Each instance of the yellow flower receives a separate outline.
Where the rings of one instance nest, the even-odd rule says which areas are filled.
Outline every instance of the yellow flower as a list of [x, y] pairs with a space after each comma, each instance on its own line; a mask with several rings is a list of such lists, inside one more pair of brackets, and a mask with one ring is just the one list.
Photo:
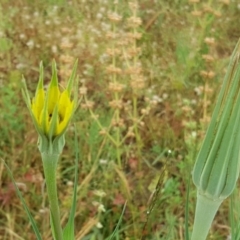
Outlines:
[[56, 64], [57, 63], [53, 62], [52, 67], [52, 76], [51, 81], [48, 88], [46, 92], [44, 91], [43, 80], [43, 66], [41, 62], [40, 67], [40, 75], [38, 84], [36, 92], [34, 97], [31, 102], [28, 94], [26, 86], [25, 87], [24, 95], [33, 120], [35, 126], [37, 130], [40, 135], [44, 135], [50, 140], [57, 136], [61, 135], [65, 132], [68, 125], [71, 119], [76, 108], [76, 93], [75, 95], [75, 99], [71, 100], [71, 93], [74, 77], [75, 79], [77, 62], [75, 63], [72, 74], [69, 80], [67, 88], [61, 92], [58, 86], [58, 80], [57, 75]]

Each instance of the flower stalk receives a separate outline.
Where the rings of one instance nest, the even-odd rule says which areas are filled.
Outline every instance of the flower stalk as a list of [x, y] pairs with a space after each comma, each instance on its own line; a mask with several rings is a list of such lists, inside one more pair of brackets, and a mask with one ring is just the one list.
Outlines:
[[205, 240], [215, 215], [223, 200], [227, 198], [234, 190], [239, 174], [240, 167], [239, 160], [240, 136], [240, 130], [239, 126], [240, 118], [240, 40], [239, 40], [233, 52], [227, 72], [213, 113], [212, 118], [203, 143], [194, 166], [193, 173], [193, 181], [197, 189], [197, 201], [195, 217], [192, 236], [191, 240]]
[[57, 165], [59, 157], [59, 155], [55, 154], [42, 153], [41, 155], [42, 157], [44, 172], [47, 190], [48, 197], [49, 201], [51, 218], [52, 219], [53, 229], [52, 229], [54, 237], [59, 240], [63, 240], [63, 235], [60, 220], [60, 215], [58, 199], [57, 190], [56, 179]]

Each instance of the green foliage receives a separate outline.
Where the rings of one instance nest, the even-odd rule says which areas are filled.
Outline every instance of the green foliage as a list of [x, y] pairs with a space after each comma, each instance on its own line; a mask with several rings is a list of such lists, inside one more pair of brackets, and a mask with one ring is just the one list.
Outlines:
[[69, 214], [69, 218], [67, 223], [63, 230], [63, 239], [66, 240], [73, 240], [75, 239], [74, 234], [74, 227], [75, 223], [74, 222], [76, 209], [77, 199], [77, 195], [78, 177], [78, 168], [79, 154], [77, 134], [76, 127], [75, 129], [75, 143], [74, 148], [76, 153], [75, 160], [75, 164], [74, 179], [75, 177], [74, 184], [74, 189], [72, 203], [71, 209]]
[[5, 168], [6, 168], [9, 175], [13, 183], [16, 190], [17, 194], [20, 199], [24, 209], [28, 217], [34, 231], [35, 235], [37, 239], [38, 240], [42, 240], [40, 232], [32, 215], [23, 197], [21, 192], [18, 187], [14, 178], [10, 169], [6, 163], [2, 158], [1, 160], [4, 164]]
[[[13, 4], [8, 1], [1, 1], [0, 24], [0, 136], [0, 152], [9, 165], [17, 182], [26, 184], [26, 190], [23, 194], [27, 204], [31, 209], [38, 225], [43, 239], [50, 240], [48, 203], [42, 189], [43, 181], [41, 160], [37, 154], [37, 135], [21, 96], [21, 74], [25, 77], [32, 97], [38, 81], [38, 63], [43, 60], [45, 68], [46, 86], [50, 79], [52, 58], [57, 61], [60, 86], [65, 88], [75, 59], [78, 59], [79, 93], [82, 86], [87, 88], [86, 98], [82, 95], [74, 120], [77, 129], [81, 151], [80, 157], [75, 219], [75, 240], [105, 239], [111, 235], [118, 224], [122, 220], [114, 239], [186, 239], [185, 210], [188, 179], [211, 116], [213, 105], [224, 75], [230, 54], [238, 38], [239, 21], [237, 1], [231, 1], [228, 5], [216, 0], [208, 2], [191, 3], [191, 1], [151, 1], [139, 0], [137, 15], [142, 21], [142, 25], [135, 29], [129, 27], [127, 18], [134, 16], [128, 1], [119, 1], [118, 5], [110, 1], [34, 1], [24, 0]], [[35, 239], [33, 235], [23, 209], [18, 207], [19, 201], [15, 196], [6, 173], [0, 165], [0, 216], [1, 222], [0, 235], [4, 240], [15, 239], [20, 236], [24, 239]], [[69, 209], [72, 205], [72, 190], [74, 175], [73, 157], [74, 131], [70, 125], [66, 138], [66, 145], [57, 172], [57, 178], [62, 222], [64, 227], [68, 220]], [[116, 57], [115, 66], [121, 68], [121, 73], [116, 76], [117, 82], [126, 85], [117, 97], [124, 102], [118, 116], [123, 122], [123, 126], [112, 127], [115, 109], [108, 105], [115, 98], [114, 93], [109, 87], [113, 75], [106, 70], [113, 62], [111, 52], [114, 44], [120, 52]], [[226, 239], [230, 234], [227, 229], [229, 224], [226, 218], [227, 205], [223, 205], [210, 234], [212, 239]], [[189, 184], [188, 223], [190, 234], [192, 228], [196, 190]], [[139, 80], [142, 75], [146, 86], [138, 92], [131, 87], [132, 79]], [[142, 66], [140, 75], [130, 76], [127, 70], [129, 66]], [[142, 37], [134, 42], [124, 43], [134, 31], [141, 33]], [[122, 20], [113, 24], [107, 15], [113, 11], [121, 16]], [[159, 191], [150, 217], [147, 213], [156, 189]], [[239, 236], [235, 203], [232, 209], [235, 218], [234, 237]], [[129, 59], [128, 54], [133, 52], [134, 43], [140, 53]], [[114, 27], [117, 35], [117, 39], [112, 39], [110, 34]], [[86, 100], [94, 102], [90, 110], [86, 105]], [[122, 211], [126, 200], [128, 201], [124, 214]], [[132, 128], [130, 137], [124, 137]], [[106, 130], [112, 139], [102, 130]], [[147, 228], [143, 228], [147, 220]], [[173, 154], [168, 154], [169, 148]], [[236, 194], [235, 202], [239, 200]], [[161, 181], [157, 183], [161, 174]], [[99, 198], [99, 190], [102, 194]]]
[[[1, 101], [0, 104], [1, 110], [0, 119], [1, 125], [0, 132], [1, 138], [0, 142], [0, 146], [3, 147], [7, 146], [8, 144], [12, 144], [13, 140], [15, 143], [13, 144], [19, 144], [21, 141], [22, 132], [24, 128], [23, 115], [18, 115], [19, 111], [21, 111], [22, 107], [22, 105], [19, 98], [16, 98], [16, 93], [19, 93], [21, 84], [20, 83], [19, 72], [11, 72], [10, 76], [9, 77], [8, 84], [5, 85], [0, 88]], [[19, 137], [16, 136], [18, 135]]]

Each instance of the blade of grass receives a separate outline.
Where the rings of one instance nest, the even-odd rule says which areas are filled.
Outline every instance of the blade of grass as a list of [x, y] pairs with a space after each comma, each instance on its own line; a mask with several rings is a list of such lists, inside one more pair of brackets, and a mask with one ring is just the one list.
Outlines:
[[125, 211], [127, 203], [127, 201], [126, 201], [123, 208], [122, 212], [116, 227], [115, 228], [113, 232], [110, 236], [105, 239], [107, 240], [112, 240], [118, 231], [119, 228], [123, 218], [123, 215]]
[[76, 155], [75, 160], [75, 172], [74, 189], [72, 205], [70, 212], [69, 220], [63, 230], [63, 236], [64, 240], [74, 240], [74, 219], [76, 210], [77, 194], [78, 175], [78, 168], [79, 150], [77, 134], [77, 130], [75, 125], [75, 151]]
[[190, 182], [191, 176], [188, 177], [187, 190], [187, 196], [185, 208], [185, 240], [189, 240], [189, 235], [188, 226], [189, 206], [189, 196]]
[[238, 200], [238, 191], [236, 188], [235, 190], [231, 196], [230, 199], [229, 212], [229, 216], [231, 228], [231, 239], [235, 240], [239, 240], [240, 238], [240, 224], [238, 220], [240, 216], [240, 211], [239, 206], [240, 205], [236, 204]]
[[31, 223], [33, 229], [35, 233], [37, 240], [42, 240], [41, 235], [39, 231], [35, 221], [31, 214], [29, 209], [19, 189], [15, 181], [11, 171], [7, 164], [6, 165], [5, 159], [4, 161], [1, 157], [1, 159], [4, 164], [11, 179], [13, 183], [16, 190], [17, 194], [20, 199], [22, 204], [23, 204], [24, 209], [28, 216], [29, 220]]
[[234, 206], [234, 200], [235, 192], [231, 195], [230, 199], [229, 214], [231, 229], [231, 238], [235, 239], [234, 238], [235, 232], [236, 227], [234, 217], [234, 210], [233, 212]]

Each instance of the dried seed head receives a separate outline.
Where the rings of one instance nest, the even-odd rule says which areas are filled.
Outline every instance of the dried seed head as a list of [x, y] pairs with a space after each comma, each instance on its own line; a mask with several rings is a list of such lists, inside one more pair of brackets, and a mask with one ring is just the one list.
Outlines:
[[215, 72], [211, 71], [204, 71], [204, 70], [200, 72], [200, 75], [205, 78], [211, 79], [215, 77]]
[[116, 42], [117, 46], [124, 47], [129, 45], [129, 40], [127, 38], [123, 38], [121, 39]]
[[156, 106], [158, 103], [159, 102], [155, 99], [152, 99], [150, 102], [151, 105]]
[[122, 72], [122, 70], [120, 68], [116, 67], [113, 65], [109, 65], [106, 69], [107, 72], [111, 74], [121, 74]]
[[133, 40], [137, 40], [141, 39], [142, 35], [142, 34], [138, 32], [134, 32], [134, 33], [129, 32], [128, 34], [127, 32], [127, 38]]
[[202, 94], [203, 88], [201, 87], [196, 87], [194, 90], [195, 93], [199, 96]]
[[113, 100], [109, 102], [109, 106], [116, 109], [120, 109], [123, 108], [123, 104], [122, 100]]
[[208, 76], [208, 72], [204, 70], [202, 70], [201, 72], [200, 70], [200, 75], [203, 77], [207, 77]]
[[81, 107], [84, 109], [92, 109], [94, 105], [94, 102], [92, 101], [86, 101], [86, 102], [81, 104]]
[[135, 135], [132, 129], [129, 129], [126, 135], [128, 138], [132, 138], [136, 136]]
[[79, 94], [82, 95], [86, 95], [87, 93], [87, 89], [84, 85], [83, 87], [79, 88]]
[[230, 0], [218, 0], [221, 2], [226, 5], [229, 5], [230, 4]]
[[135, 56], [139, 54], [140, 54], [141, 50], [141, 48], [137, 48], [133, 47], [131, 49], [130, 47], [127, 51], [128, 56], [134, 57]]
[[214, 9], [212, 9], [209, 5], [205, 4], [203, 7], [204, 12], [207, 13], [214, 13]]
[[208, 73], [208, 78], [210, 79], [214, 78], [216, 74], [214, 73], [216, 72], [210, 71]]
[[112, 40], [116, 39], [117, 38], [117, 34], [111, 31], [110, 31], [106, 33], [106, 38]]
[[121, 53], [120, 49], [112, 48], [108, 48], [106, 51], [106, 53], [110, 56], [116, 56], [120, 54]]
[[213, 62], [215, 60], [213, 56], [208, 54], [203, 54], [202, 57], [206, 62]]
[[108, 16], [109, 20], [116, 23], [120, 22], [122, 19], [122, 15], [121, 17], [118, 13], [114, 12], [113, 13], [109, 13]]
[[204, 40], [205, 43], [209, 45], [215, 45], [215, 38], [211, 37], [206, 37]]
[[60, 57], [60, 61], [63, 63], [72, 64], [75, 60], [72, 56], [66, 55], [61, 55]]
[[191, 14], [194, 16], [198, 17], [202, 15], [202, 11], [194, 10], [196, 11], [192, 11]]
[[141, 114], [144, 115], [148, 115], [150, 111], [150, 110], [149, 106], [148, 108], [145, 108], [141, 109]]
[[99, 131], [99, 134], [102, 135], [106, 135], [107, 134], [107, 130], [105, 129], [101, 129], [103, 130]]
[[209, 94], [211, 94], [213, 91], [213, 89], [208, 86], [205, 88], [205, 92]]
[[131, 76], [131, 80], [130, 84], [133, 90], [139, 90], [144, 88], [145, 86], [145, 80], [143, 76], [139, 75], [140, 76], [136, 75], [135, 76]]
[[137, 2], [129, 2], [129, 7], [133, 12], [138, 10], [139, 6]]
[[125, 71], [126, 74], [135, 75], [139, 75], [141, 73], [142, 69], [141, 67], [135, 66], [136, 67], [132, 66], [134, 67], [130, 67], [126, 70]]
[[197, 3], [201, 0], [189, 0], [189, 3]]
[[124, 127], [124, 120], [121, 118], [117, 119], [119, 120], [113, 119], [112, 122], [112, 126], [117, 127]]
[[128, 26], [134, 28], [135, 28], [139, 27], [142, 23], [142, 22], [141, 18], [133, 16], [129, 18], [128, 19]]
[[109, 87], [108, 87], [111, 92], [121, 92], [123, 90], [124, 86], [125, 85], [116, 82], [114, 83], [109, 83]]
[[61, 43], [60, 44], [60, 48], [63, 49], [72, 49], [73, 45], [74, 44], [70, 43], [71, 42], [67, 39], [63, 39]]

